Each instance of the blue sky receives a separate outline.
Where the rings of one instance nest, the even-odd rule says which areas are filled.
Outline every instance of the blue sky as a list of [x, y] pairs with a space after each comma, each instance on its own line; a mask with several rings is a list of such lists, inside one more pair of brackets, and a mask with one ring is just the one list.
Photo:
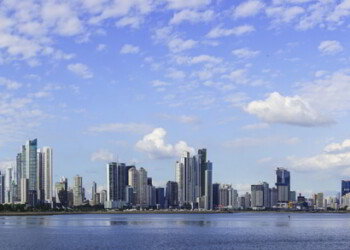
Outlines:
[[166, 181], [174, 179], [175, 162], [183, 150], [193, 151], [203, 147], [208, 148], [208, 157], [214, 164], [214, 181], [234, 185], [241, 193], [249, 189], [249, 185], [261, 181], [266, 181], [273, 185], [275, 167], [286, 167], [292, 171], [292, 189], [308, 194], [323, 191], [329, 194], [339, 192], [341, 179], [350, 179], [350, 140], [348, 131], [350, 102], [350, 34], [350, 1], [306, 0], [245, 1], [211, 0], [112, 0], [37, 1], [33, 0], [11, 1], [0, 1], [0, 165], [2, 170], [14, 164], [15, 156], [25, 140], [38, 137], [40, 146], [52, 146], [54, 150], [54, 180], [58, 182], [59, 176], [67, 176], [71, 182], [73, 175], [79, 174], [84, 177], [84, 184], [89, 190], [93, 180], [102, 188], [105, 182], [105, 163], [116, 160], [145, 167], [156, 185], [163, 185]]

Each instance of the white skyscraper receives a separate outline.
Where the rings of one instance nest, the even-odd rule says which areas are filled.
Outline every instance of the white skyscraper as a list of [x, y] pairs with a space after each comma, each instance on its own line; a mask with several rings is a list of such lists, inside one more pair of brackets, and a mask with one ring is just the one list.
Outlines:
[[13, 201], [13, 192], [12, 188], [13, 176], [13, 171], [12, 167], [8, 167], [6, 170], [5, 181], [5, 203], [12, 203]]
[[52, 203], [52, 199], [53, 189], [52, 191], [53, 185], [52, 179], [53, 171], [53, 165], [52, 152], [52, 148], [50, 147], [43, 147], [41, 151], [43, 155], [43, 170], [44, 182], [43, 180], [44, 188], [44, 192], [45, 202], [50, 203]]
[[184, 202], [184, 166], [181, 162], [177, 161], [176, 164], [176, 181], [178, 185], [178, 201], [181, 206]]
[[73, 204], [74, 206], [78, 206], [82, 205], [83, 201], [83, 194], [82, 179], [83, 178], [78, 175], [74, 177], [73, 184]]
[[207, 168], [205, 171], [205, 207], [203, 207], [207, 210], [212, 210], [213, 208], [213, 198], [212, 179], [212, 164], [209, 160], [207, 163]]
[[140, 205], [141, 207], [145, 207], [149, 205], [148, 203], [147, 196], [147, 176], [147, 171], [143, 168], [141, 167], [139, 171], [139, 179], [140, 197]]
[[140, 204], [140, 186], [139, 175], [139, 171], [134, 167], [133, 167], [129, 169], [128, 174], [128, 179], [129, 187], [130, 185], [133, 189], [133, 193], [134, 193], [133, 197], [133, 201], [134, 205]]

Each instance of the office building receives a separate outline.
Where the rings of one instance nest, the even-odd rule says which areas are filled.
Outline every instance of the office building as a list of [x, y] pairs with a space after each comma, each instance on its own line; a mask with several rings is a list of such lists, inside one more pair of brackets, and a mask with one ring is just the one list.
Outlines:
[[213, 186], [213, 209], [217, 209], [220, 203], [219, 204], [220, 190], [220, 184], [218, 183], [214, 183]]
[[24, 146], [24, 152], [22, 152], [24, 158], [22, 162], [22, 178], [24, 178], [28, 179], [28, 204], [31, 206], [36, 206], [37, 198], [37, 139], [33, 139], [35, 140], [28, 140]]
[[164, 188], [160, 187], [158, 188], [156, 188], [156, 205], [158, 209], [164, 209], [165, 207], [165, 195]]
[[125, 164], [123, 163], [111, 162], [107, 164], [107, 201], [125, 201], [125, 186], [126, 188], [125, 181]]
[[350, 193], [350, 180], [342, 180], [341, 187], [341, 196], [343, 196], [347, 194], [348, 193]]
[[269, 188], [270, 196], [270, 207], [274, 207], [277, 206], [278, 202], [278, 197], [277, 188], [273, 187], [270, 190]]
[[212, 210], [213, 208], [213, 198], [212, 173], [212, 164], [209, 160], [206, 164], [205, 177], [205, 204], [204, 209], [208, 210]]
[[179, 205], [178, 202], [178, 183], [176, 182], [168, 181], [166, 187], [166, 198], [167, 204], [169, 208], [175, 208]]
[[254, 208], [260, 208], [264, 207], [264, 185], [260, 184], [256, 185], [251, 185], [251, 207]]
[[139, 194], [140, 204], [139, 202], [140, 207], [147, 207], [149, 204], [147, 197], [148, 197], [148, 190], [147, 179], [148, 181], [147, 175], [147, 171], [143, 168], [141, 167], [139, 171], [139, 184], [140, 196]]
[[133, 189], [133, 194], [132, 205], [135, 205], [140, 204], [140, 186], [139, 175], [139, 171], [135, 168], [137, 167], [133, 167], [129, 169], [128, 174], [129, 178], [128, 179], [129, 187], [130, 185]]
[[23, 204], [27, 204], [28, 202], [28, 196], [29, 180], [26, 178], [21, 178], [21, 203]]
[[290, 201], [290, 172], [287, 170], [283, 168], [277, 168], [276, 173], [276, 185], [278, 198], [277, 199], [278, 203], [286, 203]]
[[53, 191], [52, 188], [53, 182], [52, 178], [53, 174], [53, 157], [52, 148], [50, 147], [43, 147], [41, 150], [43, 163], [42, 161], [43, 167], [43, 176], [44, 180], [43, 181], [44, 197], [44, 201], [47, 203], [52, 203], [52, 195]]
[[73, 206], [81, 206], [83, 203], [83, 186], [82, 177], [78, 175], [74, 177], [73, 182]]
[[107, 200], [107, 191], [105, 190], [101, 190], [100, 195], [100, 204], [103, 205], [104, 205], [104, 204]]
[[1, 174], [1, 170], [0, 173], [0, 204], [6, 203], [5, 202], [5, 175]]
[[56, 190], [56, 203], [62, 205], [60, 206], [67, 207], [68, 205], [68, 179], [64, 177], [61, 177], [60, 182], [57, 182], [55, 186]]
[[[92, 197], [91, 199], [93, 204], [95, 205], [97, 202], [96, 196], [97, 192], [97, 186], [96, 182], [93, 182], [92, 185], [92, 191], [91, 195], [92, 193]], [[98, 202], [99, 204], [99, 201]]]
[[13, 192], [12, 188], [13, 174], [12, 167], [8, 167], [6, 170], [5, 181], [5, 203], [9, 204], [12, 203], [13, 203]]
[[205, 194], [206, 185], [205, 184], [205, 172], [207, 169], [207, 149], [203, 148], [198, 150], [198, 161], [200, 177], [200, 184], [199, 182], [200, 190], [200, 196], [204, 196]]

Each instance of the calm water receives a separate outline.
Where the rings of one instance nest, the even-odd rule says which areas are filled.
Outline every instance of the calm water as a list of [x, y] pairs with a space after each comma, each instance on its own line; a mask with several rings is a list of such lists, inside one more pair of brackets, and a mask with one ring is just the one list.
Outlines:
[[288, 214], [244, 213], [240, 214], [220, 214], [198, 215], [194, 214], [182, 215], [72, 215], [62, 216], [20, 217], [0, 217], [0, 250], [7, 249], [11, 250], [18, 249], [34, 250], [49, 249], [62, 249], [66, 250], [75, 249], [163, 249], [246, 249], [313, 249], [317, 250], [330, 249], [350, 249], [350, 215], [324, 214], [291, 214], [291, 219], [288, 218]]

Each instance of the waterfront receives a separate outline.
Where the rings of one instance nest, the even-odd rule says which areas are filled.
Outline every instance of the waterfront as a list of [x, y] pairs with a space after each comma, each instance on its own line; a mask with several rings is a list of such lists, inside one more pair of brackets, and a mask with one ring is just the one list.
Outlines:
[[120, 215], [116, 214], [94, 215], [38, 216], [24, 216], [0, 217], [0, 226], [2, 242], [2, 249], [14, 250], [21, 249], [150, 249], [280, 249], [349, 249], [348, 235], [350, 234], [350, 216], [346, 214], [322, 214], [268, 213], [237, 213], [233, 214], [134, 214]]

